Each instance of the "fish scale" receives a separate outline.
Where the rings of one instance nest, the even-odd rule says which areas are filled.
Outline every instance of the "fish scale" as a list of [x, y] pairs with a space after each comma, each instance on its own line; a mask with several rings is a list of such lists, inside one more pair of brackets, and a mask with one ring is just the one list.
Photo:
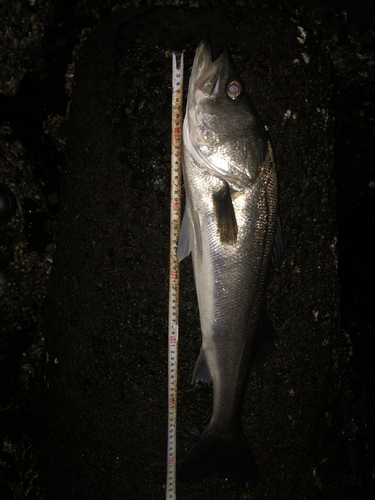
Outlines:
[[[202, 337], [202, 347], [193, 375], [194, 381], [212, 381], [214, 398], [213, 411], [210, 423], [186, 457], [179, 470], [179, 480], [193, 482], [215, 473], [229, 482], [230, 486], [253, 487], [259, 483], [260, 475], [241, 427], [241, 412], [249, 370], [257, 357], [261, 358], [274, 339], [275, 334], [265, 315], [266, 289], [272, 261], [277, 264], [282, 257], [280, 240], [275, 246], [275, 237], [281, 239], [278, 223], [277, 178], [272, 149], [266, 132], [245, 91], [229, 55], [224, 53], [213, 64], [211, 42], [203, 41], [197, 49], [190, 81], [183, 136], [183, 171], [186, 195], [186, 207], [181, 229], [178, 255], [179, 261], [191, 252], [199, 309]], [[233, 97], [233, 88], [241, 90]]]

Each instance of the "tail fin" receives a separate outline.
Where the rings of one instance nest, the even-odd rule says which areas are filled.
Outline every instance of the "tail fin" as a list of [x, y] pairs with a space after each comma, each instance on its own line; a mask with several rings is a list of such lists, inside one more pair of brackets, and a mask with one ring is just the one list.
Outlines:
[[235, 434], [224, 434], [213, 431], [208, 427], [201, 435], [184, 460], [178, 472], [178, 479], [183, 482], [197, 482], [216, 473], [217, 476], [226, 480], [230, 486], [235, 487], [253, 488], [259, 484], [261, 480], [259, 474], [256, 463], [252, 455], [250, 448], [241, 429]]

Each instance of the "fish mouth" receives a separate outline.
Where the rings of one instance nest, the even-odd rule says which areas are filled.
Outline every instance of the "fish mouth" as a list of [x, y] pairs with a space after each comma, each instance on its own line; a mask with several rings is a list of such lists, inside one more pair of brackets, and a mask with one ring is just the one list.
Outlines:
[[[205, 97], [209, 97], [216, 98], [218, 94], [220, 82], [220, 71], [223, 64], [228, 58], [227, 52], [222, 53], [213, 63], [212, 58], [212, 44], [208, 39], [203, 39], [197, 48], [189, 84], [189, 98], [195, 96], [197, 100], [196, 90], [197, 92], [198, 88]], [[188, 102], [188, 106], [194, 106], [194, 102]]]
[[218, 159], [215, 157], [215, 151], [220, 145], [225, 143], [230, 138], [226, 138], [221, 141], [214, 144], [208, 144], [201, 134], [200, 127], [197, 122], [201, 102], [206, 99], [218, 99], [220, 89], [225, 85], [222, 76], [225, 78], [226, 70], [225, 65], [229, 64], [229, 55], [225, 50], [213, 63], [212, 58], [212, 45], [209, 40], [203, 39], [197, 48], [190, 78], [185, 118], [183, 126], [183, 141], [185, 146], [198, 163], [205, 165], [213, 171], [218, 177], [223, 179], [236, 191], [241, 191], [244, 187], [242, 182], [233, 175], [228, 172], [227, 166], [216, 165]]
[[223, 64], [228, 61], [228, 52], [223, 52], [213, 63], [212, 58], [212, 44], [208, 39], [203, 39], [197, 48], [190, 78], [184, 127], [186, 132], [191, 127], [195, 127], [195, 120], [201, 101], [207, 98], [216, 100], [219, 94], [219, 90]]

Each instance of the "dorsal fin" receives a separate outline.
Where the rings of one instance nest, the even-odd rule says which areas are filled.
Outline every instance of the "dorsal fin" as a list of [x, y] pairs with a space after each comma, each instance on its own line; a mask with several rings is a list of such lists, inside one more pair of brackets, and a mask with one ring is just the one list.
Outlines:
[[282, 232], [281, 221], [278, 213], [276, 224], [274, 240], [271, 257], [270, 275], [269, 278], [271, 279], [274, 273], [281, 265], [284, 259], [283, 241]]

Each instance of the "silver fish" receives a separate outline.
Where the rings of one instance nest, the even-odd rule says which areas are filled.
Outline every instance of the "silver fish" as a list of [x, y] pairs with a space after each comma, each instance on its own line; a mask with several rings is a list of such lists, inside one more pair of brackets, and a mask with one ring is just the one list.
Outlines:
[[193, 381], [213, 382], [214, 399], [212, 419], [181, 465], [178, 476], [181, 481], [194, 482], [215, 473], [226, 480], [232, 486], [252, 488], [257, 485], [260, 479], [256, 464], [241, 427], [241, 412], [249, 370], [257, 360], [262, 358], [275, 337], [275, 333], [265, 315], [266, 288], [271, 272], [282, 259], [281, 229], [278, 217], [278, 201], [277, 178], [272, 149], [266, 132], [228, 53], [224, 52], [216, 61], [212, 63], [212, 47], [209, 41], [203, 40], [197, 49], [190, 79], [186, 112], [183, 128], [183, 173], [186, 196], [186, 206], [181, 229], [177, 259], [182, 260], [191, 252], [192, 256], [202, 335], [202, 347], [194, 370]]

